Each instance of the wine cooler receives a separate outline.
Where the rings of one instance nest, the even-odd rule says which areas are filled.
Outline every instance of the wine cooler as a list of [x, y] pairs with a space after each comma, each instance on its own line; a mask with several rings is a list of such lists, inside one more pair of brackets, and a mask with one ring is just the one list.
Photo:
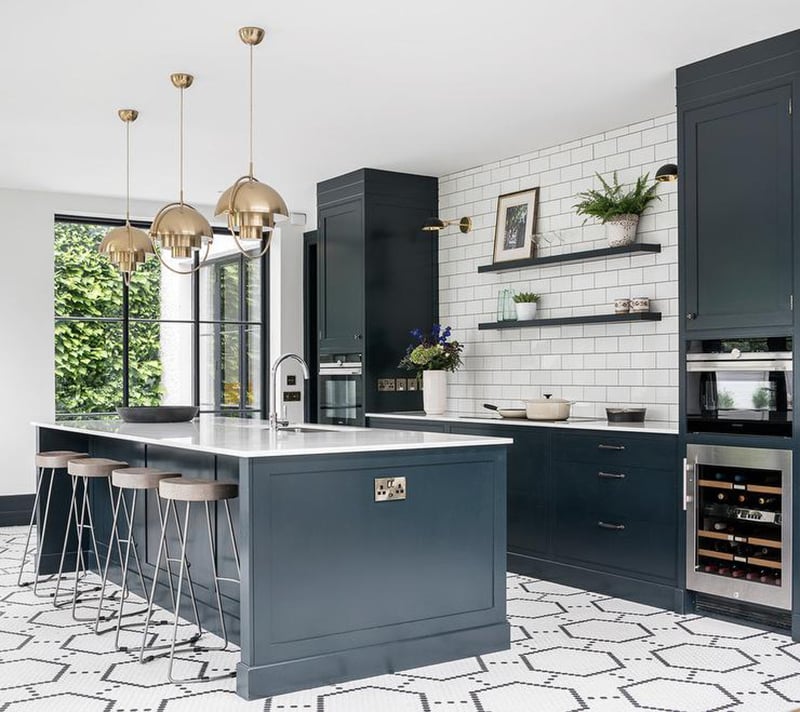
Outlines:
[[791, 609], [792, 453], [786, 450], [705, 445], [688, 445], [684, 476], [685, 493], [684, 500], [687, 513], [687, 588], [693, 591], [789, 610]]

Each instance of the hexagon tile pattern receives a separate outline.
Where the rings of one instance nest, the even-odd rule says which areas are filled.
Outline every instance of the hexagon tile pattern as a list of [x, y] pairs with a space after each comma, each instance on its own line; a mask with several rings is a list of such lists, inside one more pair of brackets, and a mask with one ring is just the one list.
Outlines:
[[[168, 683], [163, 659], [140, 666], [135, 652], [114, 652], [112, 634], [94, 636], [89, 625], [72, 621], [68, 606], [56, 611], [48, 600], [16, 587], [16, 566], [10, 566], [0, 579], [0, 712], [584, 712], [789, 712], [800, 708], [800, 646], [784, 636], [697, 616], [687, 616], [516, 574], [507, 577], [508, 617], [512, 633], [511, 650], [248, 702], [235, 695], [235, 679], [182, 686]], [[178, 675], [191, 675], [203, 671], [211, 677], [235, 666], [239, 656], [236, 650], [180, 653]], [[18, 560], [24, 544], [23, 527], [0, 529], [0, 548], [6, 561]], [[125, 642], [135, 645], [139, 635], [133, 630], [124, 632]], [[94, 613], [86, 604], [81, 615]]]

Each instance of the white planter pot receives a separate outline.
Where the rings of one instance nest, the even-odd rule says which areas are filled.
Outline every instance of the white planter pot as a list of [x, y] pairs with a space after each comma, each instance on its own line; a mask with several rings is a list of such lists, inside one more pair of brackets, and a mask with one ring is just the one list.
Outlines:
[[534, 302], [519, 302], [515, 304], [517, 319], [520, 321], [532, 320], [536, 317], [538, 303]]
[[618, 216], [606, 222], [607, 238], [610, 247], [614, 247], [628, 245], [634, 243], [639, 220], [639, 215], [627, 214]]
[[423, 405], [426, 415], [441, 415], [445, 413], [447, 409], [447, 372], [443, 370], [425, 370], [423, 373]]

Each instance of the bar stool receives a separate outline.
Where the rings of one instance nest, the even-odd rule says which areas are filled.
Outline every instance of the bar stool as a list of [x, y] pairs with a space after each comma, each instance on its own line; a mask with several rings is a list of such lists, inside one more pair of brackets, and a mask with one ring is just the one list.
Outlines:
[[[159, 481], [159, 496], [167, 501], [167, 510], [171, 508], [177, 520], [177, 502], [185, 502], [184, 518], [181, 538], [181, 553], [172, 636], [169, 654], [168, 679], [174, 683], [202, 681], [217, 679], [206, 676], [178, 679], [173, 676], [173, 671], [184, 568], [188, 571], [186, 552], [191, 503], [201, 501], [204, 505], [215, 595], [224, 644], [220, 647], [214, 648], [206, 646], [193, 648], [197, 651], [224, 650], [229, 644], [223, 611], [219, 582], [224, 581], [240, 584], [240, 578], [219, 577], [216, 562], [216, 550], [209, 506], [211, 502], [223, 502], [225, 508], [237, 573], [240, 577], [240, 562], [237, 544], [228, 500], [238, 497], [238, 483], [229, 481], [180, 478], [172, 478]], [[157, 561], [143, 634], [140, 662], [147, 662], [155, 656], [144, 657], [144, 653], [150, 621], [159, 570], [159, 562], [161, 555], [161, 546], [165, 540], [169, 516], [165, 516], [163, 521]], [[217, 677], [235, 677], [235, 670]]]
[[[101, 620], [109, 620], [116, 617], [115, 636], [115, 650], [128, 651], [128, 647], [118, 645], [123, 616], [144, 613], [147, 609], [132, 612], [127, 614], [123, 612], [125, 602], [131, 549], [133, 553], [139, 580], [146, 601], [147, 591], [136, 544], [133, 534], [133, 525], [139, 491], [143, 492], [146, 499], [148, 491], [157, 491], [161, 480], [180, 478], [180, 473], [165, 471], [150, 467], [134, 468], [113, 469], [111, 476], [111, 485], [117, 489], [117, 496], [113, 508], [112, 530], [108, 546], [108, 552], [101, 582], [100, 595], [94, 629], [95, 633], [100, 634], [99, 625]], [[110, 615], [102, 616], [107, 580], [115, 538], [118, 544], [125, 544], [124, 558], [120, 560], [121, 568], [121, 586], [122, 594], [119, 600], [119, 610]], [[167, 540], [162, 540], [163, 547], [159, 552], [159, 556], [163, 553], [167, 570], [169, 589], [174, 611], [175, 601], [171, 563], [180, 561], [170, 555]], [[187, 577], [192, 604], [199, 632], [186, 642], [193, 643], [198, 640], [202, 632], [200, 625], [192, 578], [190, 571]], [[164, 526], [164, 514], [160, 497], [155, 497], [160, 527]], [[120, 538], [120, 512], [125, 520], [125, 538]], [[176, 514], [174, 520], [181, 544], [181, 533]], [[131, 491], [131, 501], [129, 505], [125, 496], [126, 491]]]
[[[48, 523], [52, 490], [57, 470], [66, 469], [68, 461], [86, 457], [87, 453], [71, 451], [46, 451], [35, 454], [35, 464], [38, 470], [36, 491], [27, 535], [20, 566], [17, 584], [23, 587], [29, 586], [33, 582], [33, 594], [40, 597], [50, 596], [48, 594], [38, 594], [38, 585], [41, 579], [40, 574], [41, 553]], [[41, 523], [41, 529], [38, 533], [36, 549], [28, 551], [45, 480], [45, 472], [50, 469], [50, 475], [45, 498], [44, 513]], [[29, 555], [34, 556], [34, 577], [32, 581], [22, 581], [25, 564]], [[44, 580], [49, 581], [54, 577], [52, 573]]]
[[[79, 618], [76, 614], [76, 608], [79, 597], [87, 593], [99, 591], [99, 586], [79, 594], [80, 568], [86, 573], [87, 569], [82, 552], [84, 529], [89, 529], [91, 536], [91, 543], [98, 571], [101, 563], [90, 504], [89, 489], [89, 480], [104, 478], [107, 483], [110, 500], [113, 504], [114, 499], [111, 484], [111, 473], [116, 469], [127, 467], [127, 463], [105, 458], [92, 458], [88, 457], [69, 461], [67, 465], [67, 472], [72, 478], [72, 494], [66, 530], [68, 535], [73, 511], [75, 515], [77, 526], [77, 550], [75, 570], [75, 578], [72, 599], [72, 619], [89, 622], [93, 619]], [[65, 535], [60, 561], [58, 579], [53, 597], [54, 607], [61, 607], [58, 598], [69, 536]], [[78, 480], [82, 481], [82, 496], [80, 510], [78, 515]], [[118, 542], [118, 555], [122, 561], [121, 547]]]

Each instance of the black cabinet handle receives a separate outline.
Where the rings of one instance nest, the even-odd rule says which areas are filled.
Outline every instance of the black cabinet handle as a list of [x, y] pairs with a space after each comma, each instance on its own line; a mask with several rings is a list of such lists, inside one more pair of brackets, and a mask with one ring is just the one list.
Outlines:
[[602, 443], [598, 445], [598, 449], [603, 450], [624, 451], [626, 446], [622, 445], [616, 445], [604, 444]]
[[625, 529], [625, 524], [617, 524], [609, 523], [602, 521], [597, 522], [598, 527], [604, 529], [617, 531], [621, 531]]
[[361, 340], [362, 336], [361, 334], [354, 334], [353, 338], [355, 339], [353, 340]]
[[690, 312], [686, 314], [688, 320], [693, 320], [696, 318], [697, 314], [693, 312]]
[[596, 474], [599, 478], [608, 479], [622, 480], [626, 478], [626, 475], [622, 473], [611, 473], [600, 471]]

